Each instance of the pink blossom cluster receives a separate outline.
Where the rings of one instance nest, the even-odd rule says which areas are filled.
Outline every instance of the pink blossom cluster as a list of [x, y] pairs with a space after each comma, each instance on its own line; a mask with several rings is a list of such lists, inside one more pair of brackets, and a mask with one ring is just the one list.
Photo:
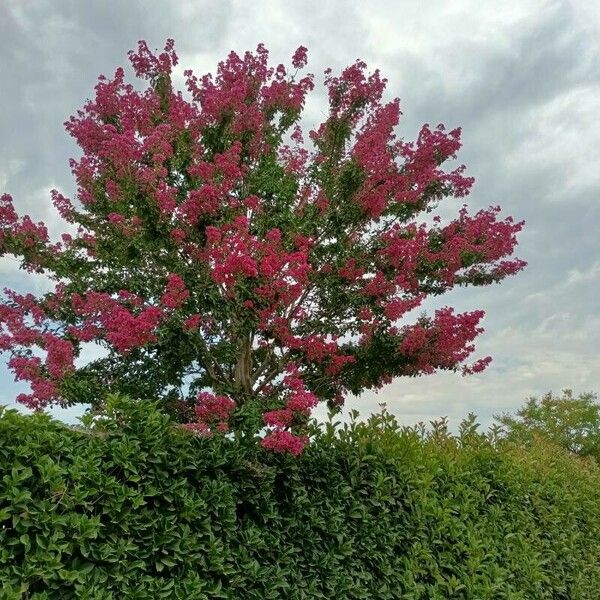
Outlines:
[[189, 289], [188, 291], [183, 280], [178, 274], [169, 274], [168, 281], [165, 292], [161, 298], [161, 304], [167, 308], [174, 309], [181, 308], [190, 295]]
[[74, 218], [74, 207], [70, 199], [67, 198], [57, 190], [53, 189], [51, 192], [52, 203], [61, 217], [67, 222], [72, 223]]
[[[229, 127], [233, 133], [251, 140], [248, 145], [251, 157], [256, 157], [262, 152], [268, 150], [268, 145], [264, 138], [264, 131], [272, 126], [266, 118], [277, 112], [286, 113], [292, 112], [299, 113], [303, 106], [306, 94], [313, 86], [312, 76], [308, 75], [297, 82], [292, 78], [287, 78], [285, 69], [281, 64], [275, 69], [268, 67], [268, 52], [261, 43], [254, 54], [247, 52], [241, 57], [234, 53], [230, 53], [226, 61], [219, 63], [216, 76], [206, 75], [199, 80], [191, 71], [185, 71], [188, 90], [192, 93], [194, 100], [202, 105], [201, 124], [205, 126], [218, 123], [223, 114], [234, 115]], [[300, 47], [294, 56], [293, 63], [296, 68], [306, 62], [306, 50]]]
[[[74, 371], [74, 356], [72, 344], [47, 330], [47, 314], [32, 294], [21, 295], [9, 290], [4, 290], [11, 304], [0, 304], [0, 350], [11, 351], [12, 355], [8, 362], [9, 367], [14, 373], [16, 381], [27, 381], [31, 388], [31, 394], [20, 394], [17, 399], [30, 408], [37, 409], [54, 402], [60, 403], [59, 382]], [[32, 355], [29, 349], [38, 346], [46, 351], [46, 358], [44, 363], [40, 357]]]
[[289, 453], [295, 456], [299, 456], [302, 452], [309, 441], [308, 436], [297, 436], [286, 430], [276, 429], [261, 440], [261, 444], [263, 448], [279, 453]]
[[83, 320], [82, 330], [72, 329], [71, 332], [83, 341], [88, 337], [86, 331], [97, 329], [114, 348], [121, 353], [126, 354], [135, 348], [156, 341], [155, 331], [160, 323], [163, 313], [159, 307], [149, 306], [141, 309], [137, 314], [106, 293], [89, 292], [83, 297], [77, 293], [72, 296], [72, 304], [75, 311]]
[[262, 447], [279, 452], [288, 452], [294, 455], [300, 454], [308, 441], [307, 436], [294, 434], [292, 430], [296, 416], [305, 418], [310, 415], [311, 411], [319, 402], [319, 398], [313, 393], [306, 389], [300, 371], [296, 365], [292, 364], [288, 366], [284, 381], [287, 391], [284, 408], [265, 412], [263, 418], [264, 424], [271, 428], [261, 441]]
[[232, 223], [220, 228], [210, 226], [206, 228], [206, 234], [208, 249], [207, 256], [211, 269], [211, 277], [217, 284], [222, 285], [227, 298], [237, 298], [236, 284], [251, 280], [254, 292], [262, 307], [260, 312], [262, 327], [266, 328], [269, 320], [283, 308], [287, 307], [300, 297], [306, 286], [311, 268], [307, 260], [307, 250], [303, 248], [288, 251], [283, 247], [281, 232], [277, 229], [268, 230], [263, 239], [251, 234], [249, 218], [240, 215]]
[[46, 365], [48, 373], [52, 379], [58, 380], [64, 378], [66, 374], [74, 370], [74, 361], [73, 346], [69, 341], [57, 337], [47, 332], [43, 337], [44, 345], [46, 352]]
[[66, 376], [74, 371], [73, 356], [73, 349], [71, 344], [67, 341], [47, 333], [42, 336], [40, 343], [45, 344], [47, 355], [45, 364], [40, 357], [14, 354], [8, 362], [8, 366], [14, 371], [15, 381], [27, 381], [31, 388], [31, 394], [19, 394], [17, 400], [32, 409], [38, 409], [49, 403], [60, 402], [59, 384]]
[[367, 66], [364, 61], [358, 60], [355, 63], [344, 69], [339, 77], [332, 75], [331, 69], [326, 70], [325, 84], [328, 90], [332, 115], [337, 118], [348, 119], [351, 124], [355, 124], [363, 116], [365, 107], [369, 105], [376, 105], [381, 99], [387, 80], [381, 77], [378, 69], [371, 74], [365, 74]]
[[463, 176], [464, 165], [448, 173], [441, 168], [440, 164], [449, 158], [455, 158], [460, 145], [460, 127], [447, 133], [441, 124], [433, 131], [425, 124], [421, 130], [416, 143], [404, 143], [396, 140], [394, 130], [400, 119], [399, 99], [388, 104], [378, 107], [370, 114], [358, 135], [351, 154], [352, 158], [365, 174], [363, 185], [356, 196], [356, 200], [371, 218], [378, 218], [394, 204], [413, 205], [418, 202], [432, 203], [438, 196], [440, 188], [448, 187], [457, 198], [467, 195], [473, 183], [473, 178]]
[[[480, 310], [459, 314], [455, 314], [452, 308], [447, 307], [436, 311], [433, 320], [420, 324], [403, 327], [401, 340], [399, 351], [415, 359], [407, 367], [407, 374], [432, 373], [437, 368], [449, 368], [464, 361], [473, 352], [475, 348], [472, 342], [478, 334], [485, 330], [478, 325], [484, 315], [484, 311]], [[466, 367], [464, 372], [480, 372], [491, 360], [491, 356], [476, 362], [472, 367]]]
[[164, 52], [157, 56], [152, 53], [144, 40], [138, 41], [138, 51], [137, 53], [132, 50], [128, 53], [131, 63], [138, 77], [152, 79], [164, 73], [170, 74], [173, 66], [178, 64], [178, 58], [174, 50], [174, 39], [168, 39], [164, 48]]
[[218, 395], [208, 392], [200, 392], [197, 397], [197, 402], [195, 408], [195, 413], [198, 421], [184, 424], [183, 427], [189, 430], [206, 435], [210, 435], [214, 432], [226, 433], [229, 429], [229, 420], [236, 407], [236, 403], [226, 395]]
[[49, 240], [47, 227], [41, 222], [35, 224], [27, 214], [20, 219], [14, 209], [12, 198], [9, 194], [3, 194], [0, 198], [0, 253], [3, 253], [3, 245], [5, 237], [9, 235], [27, 248], [31, 248], [37, 244], [46, 242]]

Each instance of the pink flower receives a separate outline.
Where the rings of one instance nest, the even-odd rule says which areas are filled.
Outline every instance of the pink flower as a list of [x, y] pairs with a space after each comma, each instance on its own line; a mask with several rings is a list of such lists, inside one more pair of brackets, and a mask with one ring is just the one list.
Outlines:
[[288, 404], [288, 408], [286, 409], [278, 410], [267, 412], [263, 414], [263, 420], [266, 425], [278, 427], [286, 427], [290, 426], [294, 415]]
[[172, 309], [176, 309], [181, 307], [189, 297], [190, 293], [187, 289], [183, 280], [178, 274], [171, 274], [169, 277], [165, 292], [161, 298], [161, 304], [166, 307]]
[[297, 436], [288, 431], [275, 430], [264, 437], [261, 441], [261, 446], [266, 449], [279, 453], [289, 453], [295, 456], [299, 456], [308, 442], [309, 441], [307, 436]]
[[123, 223], [125, 219], [125, 218], [121, 213], [110, 212], [107, 217], [110, 223], [116, 224]]
[[303, 46], [299, 46], [296, 50], [293, 55], [292, 59], [292, 63], [295, 68], [300, 69], [306, 66], [307, 60], [307, 48]]
[[178, 228], [174, 228], [170, 233], [170, 235], [171, 239], [176, 243], [174, 244], [180, 245], [185, 239], [186, 238], [186, 234], [184, 230]]
[[59, 338], [51, 334], [45, 334], [44, 339], [45, 348], [47, 353], [46, 364], [49, 375], [54, 379], [59, 379], [64, 378], [65, 374], [74, 370], [73, 346], [69, 341]]
[[198, 420], [196, 423], [189, 423], [184, 426], [189, 429], [202, 432], [204, 434], [210, 435], [215, 431], [222, 433], [226, 433], [229, 429], [228, 421], [236, 406], [235, 402], [228, 397], [223, 395], [218, 395], [208, 392], [199, 392], [195, 409]]
[[207, 242], [210, 244], [215, 244], [219, 242], [221, 238], [221, 233], [216, 227], [212, 226], [207, 226], [205, 230]]
[[199, 420], [204, 422], [217, 421], [226, 421], [236, 406], [235, 402], [225, 395], [218, 395], [208, 392], [199, 392], [197, 403], [195, 410]]
[[186, 331], [190, 331], [197, 330], [201, 323], [201, 316], [198, 314], [194, 314], [189, 317], [184, 321], [183, 328]]
[[292, 393], [287, 403], [287, 408], [292, 411], [308, 414], [312, 408], [313, 408], [318, 404], [319, 400], [317, 396], [311, 392], [304, 390], [300, 390]]

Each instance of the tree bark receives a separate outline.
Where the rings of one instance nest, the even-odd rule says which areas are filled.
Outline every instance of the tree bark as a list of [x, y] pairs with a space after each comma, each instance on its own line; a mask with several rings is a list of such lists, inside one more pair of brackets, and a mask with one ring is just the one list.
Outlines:
[[235, 387], [241, 391], [243, 395], [249, 395], [252, 391], [252, 352], [250, 334], [241, 341], [238, 357], [234, 371], [234, 381]]

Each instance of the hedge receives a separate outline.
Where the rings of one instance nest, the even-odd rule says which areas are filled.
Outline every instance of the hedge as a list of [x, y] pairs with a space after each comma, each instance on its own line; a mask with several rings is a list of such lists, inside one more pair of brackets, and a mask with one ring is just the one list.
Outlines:
[[429, 433], [417, 428], [402, 428], [385, 411], [364, 423], [313, 425], [313, 441], [300, 458], [266, 452], [252, 439], [200, 438], [176, 427], [151, 403], [112, 398], [109, 416], [84, 429], [71, 428], [44, 415], [25, 416], [6, 408], [0, 416], [0, 584], [2, 600], [22, 598], [149, 599], [407, 599], [597, 599], [600, 587], [600, 468], [541, 442], [529, 449], [509, 446], [477, 432], [473, 419], [464, 422], [459, 435], [450, 435], [441, 421]]

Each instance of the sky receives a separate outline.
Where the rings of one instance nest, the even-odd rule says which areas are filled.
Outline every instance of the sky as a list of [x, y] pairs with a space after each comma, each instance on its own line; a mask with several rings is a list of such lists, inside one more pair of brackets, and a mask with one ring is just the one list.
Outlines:
[[[403, 116], [397, 135], [412, 140], [423, 123], [462, 127], [464, 145], [458, 158], [477, 181], [467, 201], [472, 212], [498, 203], [506, 214], [526, 222], [516, 254], [529, 263], [525, 271], [494, 286], [453, 290], [428, 307], [451, 305], [458, 311], [485, 309], [486, 315], [474, 358], [491, 355], [494, 361], [483, 373], [467, 377], [448, 372], [416, 378], [400, 378], [378, 392], [347, 400], [347, 407], [359, 410], [363, 417], [377, 410], [383, 401], [404, 425], [447, 416], [454, 425], [469, 412], [475, 412], [484, 426], [491, 424], [494, 414], [516, 410], [530, 396], [571, 387], [575, 393], [600, 392], [600, 235], [600, 171], [595, 154], [600, 142], [600, 6], [596, 0], [565, 1], [509, 0], [501, 3], [482, 0], [328, 1], [266, 1], [202, 0], [154, 1], [1, 0], [0, 13], [0, 191], [12, 194], [18, 212], [46, 222], [54, 237], [65, 230], [51, 204], [49, 190], [55, 187], [71, 198], [76, 191], [67, 160], [80, 154], [61, 124], [91, 97], [98, 74], [112, 75], [117, 66], [127, 66], [126, 53], [144, 38], [151, 48], [162, 48], [167, 38], [174, 38], [181, 65], [174, 83], [182, 85], [182, 69], [191, 68], [199, 75], [212, 71], [231, 49], [241, 53], [264, 42], [274, 63], [287, 62], [298, 45], [309, 47], [309, 69], [320, 83], [325, 67], [339, 71], [359, 57], [388, 77], [387, 97], [400, 97]], [[48, 283], [19, 270], [13, 258], [0, 257], [0, 286], [43, 293]], [[15, 382], [0, 358], [0, 404], [14, 405], [14, 396], [26, 389]], [[305, 125], [310, 126], [322, 119], [326, 105], [323, 87], [318, 85], [307, 104]], [[69, 422], [81, 413], [81, 407], [52, 411]], [[457, 213], [463, 200], [446, 205], [449, 216]]]

